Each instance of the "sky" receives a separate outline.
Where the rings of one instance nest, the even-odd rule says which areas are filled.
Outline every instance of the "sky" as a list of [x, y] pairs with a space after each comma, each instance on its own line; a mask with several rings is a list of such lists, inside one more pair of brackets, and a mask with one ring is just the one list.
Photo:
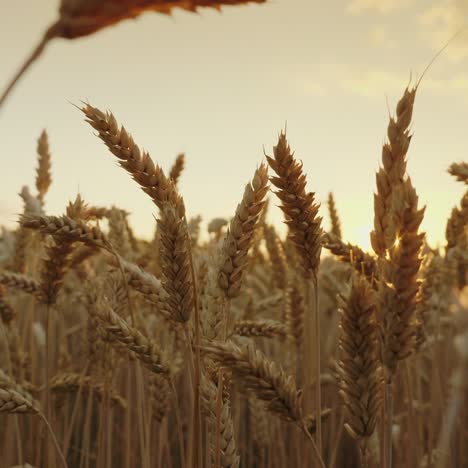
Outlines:
[[[129, 219], [138, 234], [149, 239], [154, 231], [155, 206], [110, 154], [74, 105], [84, 100], [103, 110], [111, 110], [143, 149], [148, 150], [155, 162], [168, 169], [179, 152], [185, 152], [187, 165], [179, 184], [190, 216], [202, 215], [205, 224], [215, 217], [231, 217], [256, 168], [277, 142], [278, 134], [286, 125], [289, 142], [308, 175], [308, 190], [316, 192], [327, 229], [326, 197], [332, 190], [341, 217], [345, 239], [368, 249], [373, 220], [373, 193], [388, 121], [407, 85], [417, 79], [440, 48], [464, 24], [468, 10], [466, 0], [272, 0], [264, 4], [223, 8], [222, 13], [205, 9], [196, 14], [177, 10], [171, 18], [150, 12], [85, 38], [70, 41], [59, 38], [50, 44], [45, 53], [21, 81], [0, 112], [1, 159], [0, 224], [13, 227], [23, 206], [18, 194], [25, 184], [34, 190], [37, 139], [43, 128], [48, 130], [53, 162], [53, 183], [45, 201], [48, 214], [60, 214], [79, 191], [90, 205], [116, 205], [132, 213]], [[412, 130], [414, 134], [408, 156], [408, 170], [421, 201], [427, 208], [423, 227], [432, 245], [443, 244], [446, 219], [463, 194], [464, 187], [445, 172], [450, 163], [468, 159], [468, 30], [454, 40], [427, 72], [417, 93]], [[57, 14], [58, 0], [0, 0], [0, 85], [2, 89]], [[281, 211], [274, 205], [269, 212], [269, 221], [281, 225]]]

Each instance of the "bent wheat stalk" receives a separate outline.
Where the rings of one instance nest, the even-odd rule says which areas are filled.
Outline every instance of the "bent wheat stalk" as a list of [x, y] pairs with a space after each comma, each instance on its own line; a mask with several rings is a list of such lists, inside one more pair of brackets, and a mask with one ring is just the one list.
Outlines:
[[43, 53], [49, 42], [56, 38], [74, 39], [92, 34], [102, 29], [113, 25], [123, 20], [134, 18], [147, 11], [151, 11], [162, 14], [170, 14], [175, 7], [194, 12], [200, 7], [209, 7], [217, 9], [225, 5], [238, 5], [250, 3], [262, 3], [266, 0], [166, 0], [61, 0], [58, 20], [47, 29], [39, 43], [33, 50], [31, 54], [25, 61], [9, 83], [0, 97], [0, 108], [18, 81], [31, 66]]

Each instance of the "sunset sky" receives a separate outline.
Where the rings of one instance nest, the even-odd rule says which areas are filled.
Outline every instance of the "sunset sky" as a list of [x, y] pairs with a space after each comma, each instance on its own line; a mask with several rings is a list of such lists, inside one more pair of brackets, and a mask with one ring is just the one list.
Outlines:
[[[66, 204], [80, 192], [87, 202], [97, 205], [116, 205], [131, 212], [131, 223], [139, 234], [149, 238], [154, 230], [154, 205], [115, 161], [74, 106], [84, 100], [104, 110], [109, 109], [162, 167], [169, 168], [178, 152], [186, 152], [187, 167], [179, 184], [190, 215], [201, 214], [205, 222], [216, 216], [231, 217], [256, 166], [262, 161], [264, 148], [269, 155], [279, 132], [286, 124], [289, 141], [308, 174], [308, 189], [317, 193], [319, 201], [325, 202], [328, 191], [334, 191], [346, 239], [368, 248], [373, 216], [374, 173], [378, 168], [388, 120], [410, 79], [418, 78], [430, 60], [466, 20], [468, 2], [452, 0], [273, 0], [262, 5], [223, 8], [222, 13], [201, 9], [198, 15], [177, 10], [171, 18], [151, 13], [75, 41], [55, 40], [20, 83], [0, 111], [0, 124], [2, 169], [0, 187], [0, 223], [13, 226], [22, 206], [18, 193], [23, 185], [34, 186], [36, 140], [43, 128], [48, 129], [53, 160], [53, 184], [46, 200], [49, 214], [61, 214]], [[465, 189], [445, 172], [450, 162], [468, 159], [468, 32], [464, 33], [441, 55], [424, 78], [416, 98], [413, 128], [414, 135], [408, 156], [408, 170], [423, 204], [428, 204], [424, 227], [432, 244], [443, 243], [445, 220]], [[0, 1], [0, 90], [4, 86], [56, 16], [58, 0]], [[270, 220], [280, 224], [281, 213], [275, 206], [270, 213]], [[323, 222], [328, 226], [326, 203], [322, 205]]]

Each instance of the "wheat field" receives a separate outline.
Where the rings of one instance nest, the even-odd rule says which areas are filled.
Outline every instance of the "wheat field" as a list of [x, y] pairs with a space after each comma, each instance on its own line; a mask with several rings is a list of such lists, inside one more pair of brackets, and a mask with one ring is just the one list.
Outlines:
[[[105, 468], [279, 468], [290, 467], [325, 468], [468, 468], [468, 190], [447, 215], [444, 246], [435, 247], [428, 244], [420, 225], [431, 206], [422, 206], [407, 168], [413, 111], [420, 82], [404, 91], [389, 119], [374, 186], [367, 188], [374, 201], [374, 225], [370, 235], [371, 252], [343, 239], [339, 202], [332, 193], [321, 206], [314, 191], [314, 167], [304, 167], [283, 129], [253, 165], [251, 178], [239, 191], [239, 203], [231, 218], [202, 219], [203, 213], [187, 213], [179, 182], [185, 175], [185, 154], [177, 155], [171, 167], [161, 167], [112, 113], [83, 102], [78, 108], [86, 126], [102, 143], [102, 157], [120, 165], [154, 204], [154, 238], [144, 241], [128, 222], [130, 213], [116, 206], [99, 206], [79, 194], [57, 214], [48, 213], [48, 191], [53, 181], [53, 136], [42, 130], [37, 140], [36, 177], [21, 189], [23, 210], [14, 229], [1, 228], [0, 245], [0, 468], [34, 467]], [[62, 0], [58, 18], [0, 97], [0, 106], [27, 68], [41, 55], [48, 42], [57, 37], [76, 39], [148, 10], [169, 14], [174, 6], [195, 11], [197, 7], [249, 3], [241, 0], [202, 1], [106, 0]], [[454, 162], [448, 169], [454, 184], [468, 184], [468, 162]], [[271, 220], [271, 211], [281, 209], [286, 227], [286, 236]]]
[[[207, 232], [200, 232], [201, 217], [188, 215], [177, 183], [183, 175], [185, 156], [179, 154], [171, 168], [161, 168], [112, 114], [84, 103], [81, 114], [109, 153], [154, 203], [157, 220], [152, 241], [140, 240], [127, 221], [128, 213], [115, 206], [96, 206], [78, 195], [58, 217], [47, 213], [47, 197], [53, 160], [46, 131], [38, 138], [35, 188], [21, 191], [24, 207], [15, 230], [3, 230], [0, 254], [1, 369], [0, 378], [0, 466], [138, 467], [468, 467], [468, 414], [466, 400], [468, 385], [467, 244], [468, 191], [448, 215], [445, 247], [432, 249], [419, 228], [425, 212], [405, 167], [411, 139], [410, 128], [417, 87], [405, 89], [388, 126], [374, 193], [374, 230], [370, 233], [373, 252], [366, 252], [342, 239], [338, 202], [331, 193], [326, 206], [319, 206], [309, 188], [314, 186], [282, 130], [268, 155], [260, 156], [231, 219], [210, 220]], [[287, 236], [281, 239], [267, 215], [279, 205], [287, 225]], [[468, 164], [460, 162], [448, 168], [456, 183], [468, 184]]]

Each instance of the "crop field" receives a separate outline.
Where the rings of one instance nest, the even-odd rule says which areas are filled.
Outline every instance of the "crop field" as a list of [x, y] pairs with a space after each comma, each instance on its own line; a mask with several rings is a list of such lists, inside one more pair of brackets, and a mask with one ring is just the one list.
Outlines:
[[[422, 205], [406, 165], [411, 146], [413, 116], [420, 82], [405, 87], [382, 132], [384, 144], [377, 149], [375, 183], [367, 188], [374, 208], [370, 251], [348, 242], [343, 235], [339, 200], [330, 192], [327, 202], [319, 204], [314, 188], [315, 172], [295, 152], [286, 129], [282, 129], [252, 164], [250, 181], [239, 187], [236, 212], [202, 223], [203, 213], [188, 213], [180, 183], [185, 174], [186, 156], [180, 153], [169, 167], [162, 167], [131, 134], [132, 124], [90, 102], [80, 103], [76, 127], [89, 126], [89, 138], [101, 139], [101, 158], [119, 166], [155, 205], [147, 217], [154, 225], [154, 236], [147, 241], [130, 225], [128, 211], [115, 205], [101, 206], [79, 194], [57, 215], [50, 214], [47, 205], [54, 164], [54, 132], [38, 131], [34, 182], [20, 191], [23, 209], [14, 228], [2, 228], [0, 239], [0, 467], [153, 468], [264, 468], [309, 467], [315, 468], [468, 467], [468, 190], [446, 215], [444, 244], [431, 247], [420, 224], [431, 207]], [[126, 0], [117, 16], [105, 18], [97, 6], [85, 16], [95, 18], [94, 24], [79, 22], [79, 9], [67, 11], [81, 2], [64, 1], [61, 20], [49, 31], [45, 44], [54, 37], [87, 35], [152, 7], [168, 13], [173, 6], [209, 6], [215, 2], [140, 2]], [[446, 168], [458, 186], [468, 185], [468, 163], [459, 161]], [[271, 222], [271, 213], [280, 208], [286, 230]], [[207, 173], [205, 183], [212, 177], [228, 179], [229, 175]]]

